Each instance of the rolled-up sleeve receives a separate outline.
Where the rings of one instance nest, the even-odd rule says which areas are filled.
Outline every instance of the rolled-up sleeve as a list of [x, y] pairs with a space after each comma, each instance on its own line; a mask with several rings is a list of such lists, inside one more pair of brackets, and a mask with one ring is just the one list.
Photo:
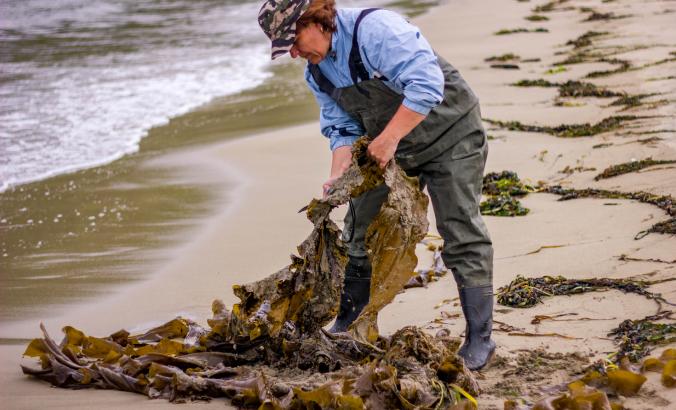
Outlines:
[[359, 123], [351, 117], [328, 95], [319, 89], [308, 69], [305, 70], [305, 78], [308, 85], [315, 97], [320, 108], [320, 125], [322, 134], [330, 140], [330, 149], [333, 151], [342, 146], [351, 146], [364, 132]]
[[359, 30], [359, 42], [361, 46], [362, 55], [375, 71], [383, 75], [397, 87], [403, 90], [404, 97], [403, 105], [412, 110], [421, 114], [426, 115], [443, 100], [444, 77], [433, 50], [418, 28], [408, 22], [398, 14], [385, 10], [380, 10], [365, 18]]

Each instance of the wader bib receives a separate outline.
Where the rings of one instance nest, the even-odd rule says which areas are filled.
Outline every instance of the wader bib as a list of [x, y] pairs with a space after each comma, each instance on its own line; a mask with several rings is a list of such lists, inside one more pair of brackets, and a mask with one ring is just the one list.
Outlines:
[[[479, 212], [483, 173], [487, 152], [486, 138], [481, 122], [477, 98], [455, 68], [438, 55], [439, 65], [445, 77], [444, 101], [432, 110], [424, 120], [399, 142], [395, 157], [398, 164], [411, 176], [418, 176], [422, 187], [427, 186], [437, 221], [437, 228], [444, 241], [442, 256], [447, 267], [451, 269], [460, 288], [492, 285], [492, 266], [493, 252], [490, 238]], [[352, 47], [349, 57], [349, 68], [354, 85], [337, 88], [323, 74], [318, 65], [309, 64], [309, 70], [320, 90], [333, 98], [341, 108], [362, 125], [369, 138], [375, 138], [381, 133], [405, 99], [382, 81], [386, 78], [370, 78], [362, 60], [357, 39], [359, 26], [364, 17], [377, 9], [365, 9], [357, 18], [353, 33]], [[348, 254], [352, 257], [366, 256], [364, 241], [366, 230], [379, 210], [388, 193], [387, 187], [382, 185], [354, 199], [345, 221], [344, 238], [348, 245]]]

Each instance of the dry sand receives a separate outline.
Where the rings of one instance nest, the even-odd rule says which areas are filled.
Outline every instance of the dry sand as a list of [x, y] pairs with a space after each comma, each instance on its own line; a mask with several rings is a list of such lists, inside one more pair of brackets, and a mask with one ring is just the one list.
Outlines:
[[[549, 75], [544, 74], [572, 48], [563, 44], [589, 30], [610, 32], [594, 44], [601, 48], [621, 46], [616, 57], [629, 60], [636, 66], [668, 58], [676, 48], [675, 2], [669, 1], [568, 1], [546, 14], [550, 21], [530, 22], [524, 19], [539, 2], [452, 0], [415, 20], [437, 51], [457, 67], [480, 97], [484, 118], [548, 125], [595, 122], [612, 115], [649, 115], [655, 117], [631, 123], [631, 127], [590, 137], [564, 139], [545, 134], [489, 129], [491, 140], [487, 171], [513, 170], [529, 182], [544, 181], [578, 188], [593, 187], [676, 195], [676, 171], [668, 165], [597, 182], [592, 178], [607, 166], [635, 159], [676, 159], [675, 62], [670, 62], [588, 81], [632, 94], [661, 92], [647, 101], [668, 100], [661, 104], [635, 107], [621, 112], [622, 107], [609, 106], [611, 99], [586, 98], [573, 100], [578, 106], [555, 106], [556, 88], [516, 88], [508, 85], [518, 80], [543, 78], [559, 82], [583, 77], [587, 72], [615, 67], [605, 63], [570, 64], [567, 71]], [[232, 142], [177, 154], [173, 162], [198, 157], [222, 163], [223, 176], [239, 182], [233, 197], [238, 199], [204, 224], [203, 229], [185, 242], [149, 280], [131, 285], [95, 303], [73, 307], [65, 314], [43, 320], [54, 337], [66, 323], [93, 335], [106, 335], [121, 328], [142, 329], [180, 314], [203, 322], [210, 314], [211, 300], [221, 298], [228, 306], [236, 302], [230, 286], [259, 279], [286, 265], [295, 245], [309, 232], [310, 224], [297, 211], [318, 193], [329, 167], [328, 145], [314, 123], [251, 136]], [[554, 195], [532, 193], [522, 201], [532, 212], [523, 218], [486, 217], [495, 247], [495, 289], [506, 284], [516, 276], [564, 275], [571, 278], [607, 277], [622, 278], [649, 273], [651, 279], [674, 277], [676, 264], [620, 261], [619, 256], [673, 260], [676, 256], [676, 236], [652, 234], [636, 242], [633, 235], [668, 217], [656, 207], [631, 201], [585, 199], [559, 203]], [[570, 373], [616, 349], [605, 334], [625, 318], [638, 319], [655, 312], [656, 305], [641, 297], [610, 292], [551, 298], [536, 307], [520, 311], [496, 306], [495, 320], [532, 332], [556, 332], [576, 338], [510, 336], [496, 329], [494, 334], [502, 364], [484, 370], [482, 385], [490, 391], [479, 398], [480, 408], [502, 408], [503, 399], [519, 393], [535, 398], [538, 386], [549, 386], [573, 379]], [[167, 406], [133, 394], [53, 389], [23, 376], [18, 367], [22, 345], [0, 346], [2, 408], [121, 407]], [[460, 313], [455, 285], [450, 275], [425, 288], [407, 290], [380, 314], [381, 333], [387, 334], [408, 324], [434, 329], [443, 325], [459, 336], [465, 327], [461, 319], [446, 320], [444, 325], [432, 322], [444, 312]], [[626, 401], [631, 408], [668, 408], [676, 405], [676, 392], [665, 390], [652, 375], [639, 397]], [[533, 350], [540, 347], [551, 353], [580, 353], [544, 361], [545, 365], [528, 376], [505, 375], [516, 366], [513, 360], [523, 349]], [[519, 63], [521, 70], [492, 69], [483, 59], [511, 52], [526, 58], [540, 58], [541, 62]], [[38, 336], [37, 321], [2, 326], [1, 337], [28, 338]], [[599, 320], [529, 324], [535, 314], [574, 313]], [[631, 17], [606, 21], [584, 22], [579, 6]], [[516, 28], [547, 27], [550, 33], [522, 33], [495, 37], [496, 30]], [[662, 293], [667, 300], [676, 301], [676, 286], [669, 281], [650, 289]], [[565, 175], [559, 172], [567, 166], [597, 169]], [[650, 145], [633, 142], [653, 135], [663, 139]], [[421, 265], [429, 264], [429, 254], [421, 248]], [[658, 134], [636, 135], [647, 130], [667, 130]], [[191, 406], [223, 406], [223, 401]], [[602, 143], [614, 144], [601, 149], [592, 146]], [[531, 253], [547, 245], [561, 245]]]

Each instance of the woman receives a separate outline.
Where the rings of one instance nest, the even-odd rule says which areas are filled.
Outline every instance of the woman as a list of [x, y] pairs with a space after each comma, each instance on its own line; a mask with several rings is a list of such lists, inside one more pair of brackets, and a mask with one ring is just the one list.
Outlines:
[[[304, 76], [320, 107], [320, 122], [322, 134], [329, 138], [332, 157], [330, 177], [323, 187], [325, 194], [331, 185], [350, 165], [352, 143], [363, 134], [372, 138], [367, 152], [382, 168], [393, 158], [409, 175], [418, 177], [422, 185], [427, 187], [436, 217], [438, 230], [444, 241], [442, 258], [456, 280], [467, 325], [465, 341], [459, 352], [470, 369], [482, 369], [496, 348], [491, 338], [492, 322], [492, 244], [479, 212], [479, 205], [487, 146], [476, 97], [456, 70], [442, 58], [436, 55], [418, 29], [394, 12], [376, 9], [336, 9], [334, 0], [267, 0], [259, 12], [259, 24], [272, 43], [272, 59], [288, 53], [294, 58], [301, 57], [309, 61]], [[364, 243], [365, 230], [387, 196], [387, 187], [381, 186], [353, 200], [354, 221], [349, 211], [345, 223], [349, 257], [339, 314], [331, 331], [345, 331], [368, 302], [371, 271]]]

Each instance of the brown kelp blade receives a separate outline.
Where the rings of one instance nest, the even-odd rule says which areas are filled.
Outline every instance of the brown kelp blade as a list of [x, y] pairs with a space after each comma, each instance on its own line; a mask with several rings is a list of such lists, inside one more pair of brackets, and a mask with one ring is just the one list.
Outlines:
[[385, 184], [390, 188], [387, 199], [367, 230], [366, 243], [372, 266], [372, 281], [369, 303], [349, 329], [357, 339], [373, 343], [378, 336], [377, 323], [377, 313], [394, 299], [396, 295], [409, 281], [413, 275], [417, 262], [415, 247], [425, 236], [428, 228], [427, 213], [428, 198], [419, 190], [417, 181], [406, 176], [404, 172], [392, 162], [386, 167], [384, 175]]

